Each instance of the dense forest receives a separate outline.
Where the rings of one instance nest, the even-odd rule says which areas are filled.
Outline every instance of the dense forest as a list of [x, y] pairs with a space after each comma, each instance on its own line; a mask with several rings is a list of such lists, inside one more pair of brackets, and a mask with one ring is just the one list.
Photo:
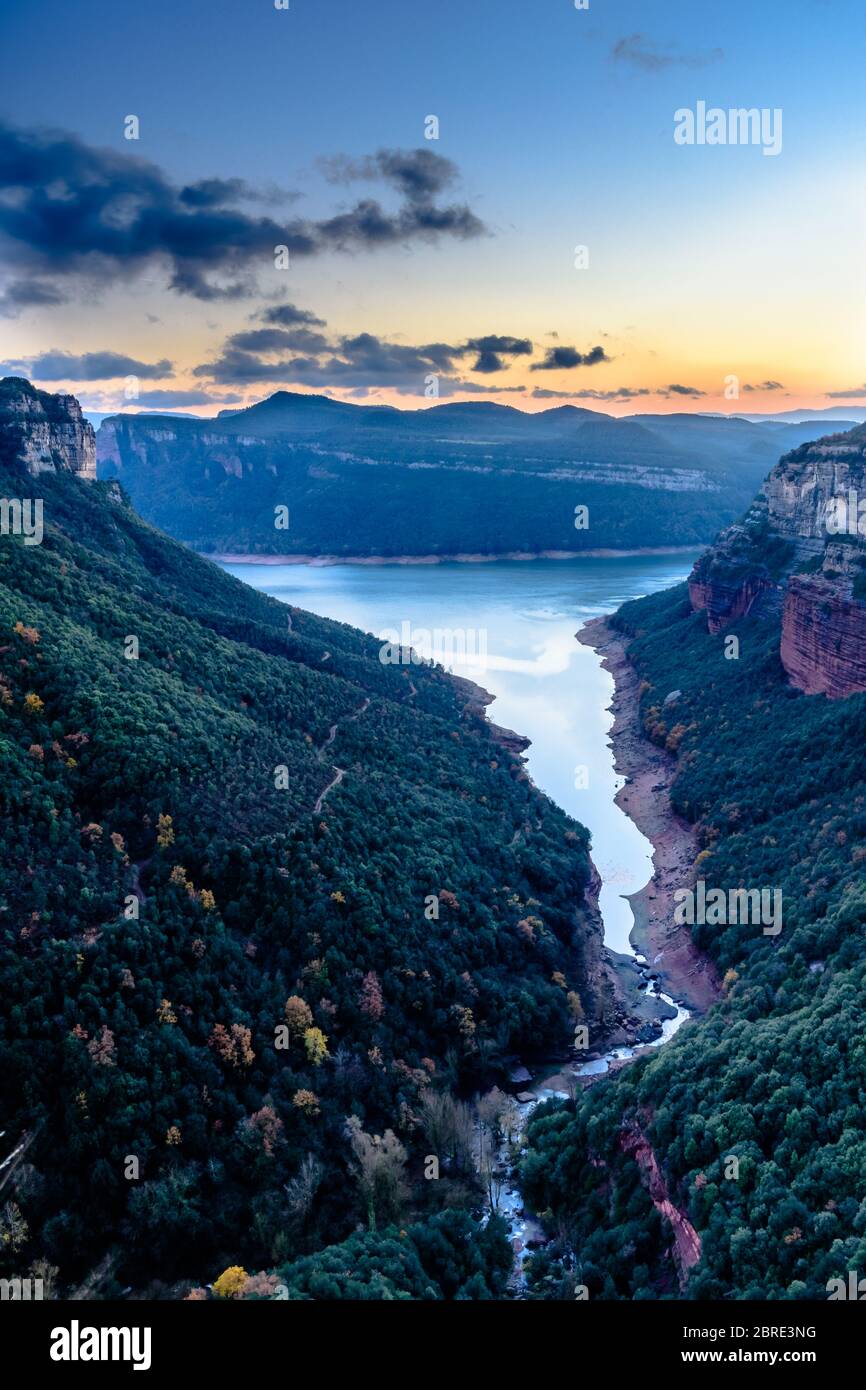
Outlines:
[[[375, 639], [260, 596], [141, 521], [116, 485], [45, 472], [37, 481], [46, 520], [42, 545], [8, 534], [0, 542], [0, 794], [3, 870], [0, 892], [0, 1127], [1, 1131], [0, 1276], [38, 1272], [56, 1293], [110, 1296], [127, 1287], [151, 1296], [185, 1297], [190, 1289], [267, 1296], [277, 1282], [293, 1297], [491, 1297], [502, 1291], [512, 1255], [498, 1219], [482, 1226], [483, 1192], [475, 1151], [479, 1120], [465, 1098], [492, 1088], [516, 1059], [567, 1047], [576, 1015], [596, 1006], [587, 976], [599, 950], [597, 919], [583, 907], [589, 874], [588, 834], [533, 788], [520, 759], [499, 744], [473, 696], [435, 667], [382, 665]], [[11, 497], [35, 486], [8, 456], [0, 466], [0, 492]], [[495, 1127], [496, 1093], [479, 1123]]]
[[[525, 1192], [544, 1214], [555, 1242], [533, 1263], [532, 1290], [536, 1297], [573, 1297], [577, 1284], [601, 1298], [827, 1298], [827, 1281], [866, 1268], [866, 1050], [861, 1006], [866, 991], [866, 694], [835, 701], [801, 694], [788, 684], [779, 657], [779, 612], [773, 605], [729, 629], [740, 639], [739, 659], [725, 659], [725, 637], [708, 635], [705, 613], [692, 613], [684, 586], [624, 606], [612, 622], [631, 639], [629, 651], [642, 678], [641, 714], [648, 737], [679, 751], [673, 806], [698, 827], [702, 847], [693, 873], [710, 887], [781, 889], [784, 927], [775, 938], [754, 925], [694, 926], [695, 939], [724, 975], [724, 999], [702, 1020], [689, 1022], [666, 1047], [570, 1102], [543, 1106], [532, 1117], [523, 1174]], [[672, 1226], [656, 1210], [634, 1153], [636, 1135], [653, 1151], [671, 1202], [699, 1234], [701, 1253], [683, 1288], [671, 1256]], [[663, 701], [674, 689], [681, 693], [666, 709]]]

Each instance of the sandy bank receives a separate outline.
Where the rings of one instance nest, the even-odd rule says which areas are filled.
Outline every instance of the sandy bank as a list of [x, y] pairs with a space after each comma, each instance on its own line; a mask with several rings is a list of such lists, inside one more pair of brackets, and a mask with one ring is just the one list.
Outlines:
[[639, 678], [626, 653], [626, 640], [601, 617], [585, 625], [577, 635], [580, 642], [596, 650], [616, 683], [611, 707], [615, 719], [610, 734], [616, 772], [628, 779], [615, 800], [654, 846], [654, 877], [644, 889], [628, 897], [636, 919], [631, 941], [661, 976], [663, 989], [694, 1011], [704, 1012], [719, 996], [719, 980], [713, 964], [695, 948], [689, 928], [674, 924], [674, 891], [690, 886], [694, 878], [694, 862], [699, 850], [695, 829], [672, 811], [669, 794], [676, 768], [676, 758], [650, 742], [643, 733], [639, 717]]

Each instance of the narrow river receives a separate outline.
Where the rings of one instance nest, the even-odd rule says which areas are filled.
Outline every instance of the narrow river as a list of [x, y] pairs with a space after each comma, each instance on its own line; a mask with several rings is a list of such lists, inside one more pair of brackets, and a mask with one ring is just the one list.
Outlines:
[[[613, 682], [595, 651], [575, 641], [575, 634], [589, 619], [612, 612], [626, 601], [670, 587], [686, 577], [698, 551], [665, 556], [425, 566], [302, 566], [234, 563], [224, 567], [245, 582], [285, 602], [412, 646], [486, 688], [496, 698], [487, 711], [492, 720], [532, 739], [526, 761], [534, 783], [591, 832], [593, 858], [601, 879], [600, 903], [606, 947], [635, 961], [635, 989], [655, 990], [647, 965], [629, 943], [634, 920], [627, 897], [644, 887], [652, 875], [652, 845], [613, 800], [624, 780], [615, 773], [609, 738]], [[572, 1079], [606, 1073], [611, 1063], [634, 1054], [623, 1046], [587, 1062], [577, 1060], [552, 1075], [526, 1080], [523, 1103], [515, 1103], [518, 1136], [536, 1103], [567, 1092]], [[506, 1145], [500, 1154], [503, 1183], [497, 1206], [508, 1220], [519, 1266], [528, 1242], [541, 1234], [511, 1179]], [[669, 1009], [654, 1047], [666, 1041], [689, 1015], [680, 1004], [661, 993]]]

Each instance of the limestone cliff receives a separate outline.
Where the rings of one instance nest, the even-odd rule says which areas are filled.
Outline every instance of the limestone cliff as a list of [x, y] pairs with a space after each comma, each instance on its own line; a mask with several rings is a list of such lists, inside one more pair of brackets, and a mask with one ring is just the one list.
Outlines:
[[716, 634], [769, 600], [781, 605], [780, 658], [793, 685], [807, 693], [839, 698], [866, 690], [866, 425], [803, 445], [781, 459], [742, 522], [726, 529], [696, 564], [688, 584], [693, 610], [706, 612], [709, 631]]
[[68, 472], [89, 481], [96, 479], [96, 441], [92, 425], [84, 419], [79, 402], [72, 396], [39, 391], [23, 378], [9, 377], [0, 380], [0, 457], [5, 462], [23, 468], [34, 478], [45, 472]]

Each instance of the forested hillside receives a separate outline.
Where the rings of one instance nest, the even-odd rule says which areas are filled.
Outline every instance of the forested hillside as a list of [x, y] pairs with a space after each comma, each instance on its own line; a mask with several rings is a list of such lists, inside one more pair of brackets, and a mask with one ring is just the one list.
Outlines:
[[[866, 694], [835, 701], [791, 687], [779, 656], [780, 606], [767, 605], [726, 629], [740, 640], [739, 659], [725, 659], [725, 635], [708, 634], [705, 612], [692, 612], [684, 585], [668, 592], [625, 605], [612, 622], [632, 639], [629, 652], [643, 681], [642, 714], [648, 737], [680, 750], [673, 806], [698, 826], [702, 849], [687, 888], [700, 876], [712, 888], [782, 889], [784, 926], [778, 936], [764, 935], [759, 925], [696, 925], [694, 937], [724, 973], [724, 998], [703, 1021], [689, 1023], [665, 1048], [569, 1103], [536, 1111], [530, 1126], [531, 1149], [523, 1167], [525, 1191], [560, 1234], [559, 1244], [535, 1262], [536, 1294], [567, 1297], [577, 1281], [596, 1297], [827, 1298], [827, 1281], [866, 1268], [866, 1057], [861, 1011], [866, 990]], [[671, 1252], [673, 1227], [651, 1200], [648, 1152], [653, 1153], [672, 1206], [699, 1234], [700, 1259], [680, 1285]]]
[[[243, 1264], [250, 1272], [284, 1266], [292, 1296], [337, 1296], [315, 1251], [346, 1239], [382, 1245], [372, 1296], [483, 1297], [502, 1287], [511, 1256], [495, 1221], [482, 1236], [475, 1220], [483, 1200], [467, 1140], [468, 1111], [452, 1097], [491, 1086], [517, 1056], [561, 1049], [582, 1001], [590, 1017], [598, 1004], [588, 978], [598, 965], [600, 927], [585, 903], [588, 835], [531, 786], [520, 760], [497, 743], [477, 704], [438, 668], [382, 665], [379, 642], [258, 595], [139, 520], [115, 484], [87, 483], [60, 469], [37, 480], [7, 458], [0, 469], [4, 497], [37, 491], [44, 501], [43, 544], [0, 539], [0, 1274], [19, 1274], [36, 1265], [68, 1293], [84, 1282], [96, 1297], [129, 1287], [178, 1295]], [[411, 1243], [398, 1249], [390, 1222], [411, 1223]], [[425, 1181], [422, 1159], [437, 1154], [440, 1181]], [[338, 1255], [321, 1256], [327, 1269], [344, 1270]]]
[[[211, 553], [361, 557], [578, 553], [593, 549], [686, 546], [709, 541], [722, 523], [733, 520], [751, 500], [763, 477], [784, 449], [811, 436], [814, 426], [749, 423], [743, 419], [679, 414], [619, 418], [568, 405], [533, 413], [489, 402], [460, 402], [416, 410], [354, 405], [320, 396], [280, 391], [251, 408], [207, 420], [127, 413], [104, 419], [98, 434], [99, 477], [121, 479], [140, 514], [198, 550]], [[576, 526], [575, 508], [587, 508]]]

